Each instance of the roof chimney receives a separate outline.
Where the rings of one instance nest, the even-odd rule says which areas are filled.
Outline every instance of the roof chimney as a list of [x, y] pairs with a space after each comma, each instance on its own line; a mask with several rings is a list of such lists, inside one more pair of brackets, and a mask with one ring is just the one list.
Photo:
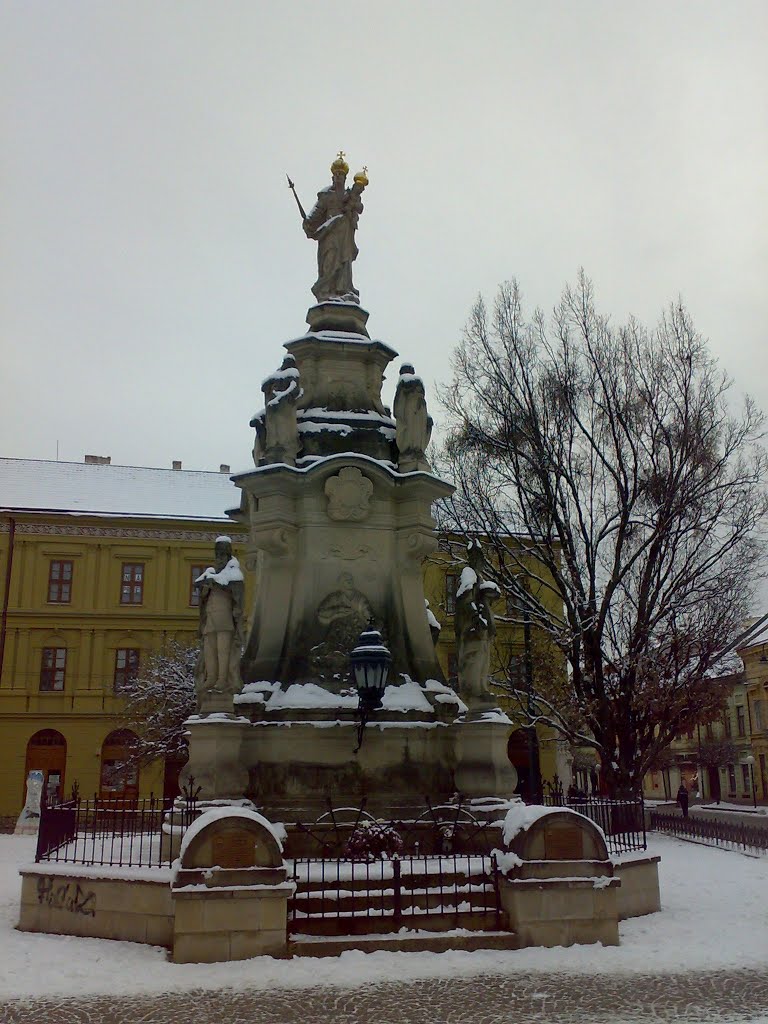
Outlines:
[[230, 465], [222, 463], [219, 468], [219, 472], [223, 474], [229, 474], [231, 470]]
[[86, 455], [84, 457], [85, 464], [94, 465], [111, 465], [111, 456]]
[[173, 460], [172, 465], [172, 469], [175, 471], [180, 471], [182, 468], [182, 462], [179, 460]]

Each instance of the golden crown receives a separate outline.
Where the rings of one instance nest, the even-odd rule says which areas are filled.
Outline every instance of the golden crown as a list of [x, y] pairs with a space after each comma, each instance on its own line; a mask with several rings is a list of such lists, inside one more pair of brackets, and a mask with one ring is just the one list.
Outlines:
[[359, 185], [366, 186], [370, 183], [367, 174], [367, 168], [365, 165], [362, 170], [357, 172], [354, 176], [354, 182]]
[[345, 159], [345, 155], [343, 151], [339, 151], [338, 155], [331, 165], [331, 170], [332, 174], [341, 173], [345, 175], [349, 173], [349, 167]]

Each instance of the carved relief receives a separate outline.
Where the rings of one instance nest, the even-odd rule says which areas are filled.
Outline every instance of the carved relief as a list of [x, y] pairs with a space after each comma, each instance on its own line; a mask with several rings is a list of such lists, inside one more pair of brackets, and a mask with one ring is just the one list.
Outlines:
[[368, 544], [361, 543], [357, 540], [351, 538], [331, 542], [322, 556], [323, 559], [339, 559], [345, 561], [351, 561], [366, 557], [369, 561], [377, 561], [379, 557], [378, 552]]
[[338, 475], [327, 480], [325, 486], [325, 492], [329, 500], [327, 514], [333, 521], [361, 521], [367, 518], [370, 511], [370, 501], [373, 491], [373, 483], [356, 467], [348, 467], [341, 470]]
[[407, 533], [400, 533], [397, 538], [398, 556], [399, 564], [404, 565], [415, 562], [420, 564], [424, 557], [434, 551], [437, 545], [436, 538], [429, 534], [422, 532], [415, 531]]
[[319, 605], [316, 615], [317, 622], [323, 633], [323, 640], [312, 648], [310, 659], [313, 671], [323, 678], [346, 674], [349, 667], [349, 653], [357, 642], [360, 633], [368, 624], [373, 616], [372, 608], [365, 595], [356, 589], [352, 575], [344, 572], [338, 577], [339, 589], [328, 594]]
[[254, 535], [252, 542], [254, 546], [274, 556], [279, 557], [293, 555], [295, 550], [296, 532], [295, 528], [283, 527], [277, 527], [271, 530], [263, 530]]

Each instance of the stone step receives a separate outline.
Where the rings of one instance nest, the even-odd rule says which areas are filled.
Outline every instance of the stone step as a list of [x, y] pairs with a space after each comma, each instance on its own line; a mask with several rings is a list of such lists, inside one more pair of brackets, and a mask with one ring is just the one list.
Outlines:
[[[298, 892], [328, 891], [334, 888], [349, 891], [357, 890], [372, 891], [392, 888], [394, 884], [394, 875], [387, 864], [382, 871], [380, 864], [373, 864], [368, 872], [365, 865], [356, 864], [354, 872], [345, 865], [342, 871], [335, 870], [330, 866], [336, 862], [329, 862], [328, 870], [316, 869], [308, 878], [306, 874], [289, 875], [290, 879], [296, 883]], [[468, 885], [481, 887], [493, 884], [491, 871], [478, 871], [410, 872], [403, 871], [400, 876], [400, 891], [414, 890], [463, 888]]]
[[[338, 914], [392, 913], [395, 908], [395, 892], [391, 890], [343, 891], [332, 890], [322, 894], [315, 891], [308, 893], [297, 892], [292, 899], [293, 906], [298, 913], [308, 916]], [[415, 909], [422, 911], [446, 908], [452, 912], [461, 911], [485, 911], [494, 908], [494, 891], [492, 886], [442, 890], [401, 891], [400, 906], [403, 912], [408, 913]]]
[[494, 911], [457, 911], [437, 914], [423, 913], [402, 915], [397, 919], [391, 914], [345, 913], [331, 916], [291, 917], [289, 921], [290, 932], [294, 935], [326, 935], [335, 936], [397, 933], [404, 929], [432, 933], [461, 930], [471, 932], [495, 932], [506, 927], [509, 921], [502, 911], [498, 918]]
[[307, 957], [323, 957], [338, 956], [349, 949], [367, 952], [388, 950], [414, 952], [428, 951], [437, 953], [452, 950], [504, 949], [513, 950], [520, 948], [519, 940], [516, 934], [508, 931], [489, 931], [468, 934], [451, 932], [447, 934], [418, 932], [399, 932], [392, 934], [347, 935], [334, 937], [315, 935], [297, 935], [289, 940], [288, 949], [289, 955]]

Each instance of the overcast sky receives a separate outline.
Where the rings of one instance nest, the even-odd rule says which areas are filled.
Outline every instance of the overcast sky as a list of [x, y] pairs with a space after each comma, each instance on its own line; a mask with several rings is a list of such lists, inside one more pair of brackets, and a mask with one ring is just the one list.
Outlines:
[[25, 2], [0, 4], [0, 338], [3, 348], [0, 455], [55, 459], [81, 461], [85, 453], [108, 455], [121, 464], [216, 469], [221, 461], [246, 468], [253, 443], [248, 421], [261, 402], [260, 381], [282, 360], [282, 342], [302, 334], [316, 268], [315, 245], [306, 239], [284, 175], [289, 171], [307, 208], [329, 179], [329, 163], [342, 147], [353, 170], [370, 168], [354, 278], [372, 330], [426, 377], [436, 418], [433, 384], [449, 377], [450, 357], [477, 292], [491, 296], [500, 281], [516, 275], [530, 303], [550, 308], [582, 264], [594, 281], [600, 307], [620, 322], [630, 314], [653, 323], [666, 303], [680, 295], [736, 384], [768, 409], [768, 174], [768, 2], [756, 2], [549, 2], [295, 3], [174, 1]]

